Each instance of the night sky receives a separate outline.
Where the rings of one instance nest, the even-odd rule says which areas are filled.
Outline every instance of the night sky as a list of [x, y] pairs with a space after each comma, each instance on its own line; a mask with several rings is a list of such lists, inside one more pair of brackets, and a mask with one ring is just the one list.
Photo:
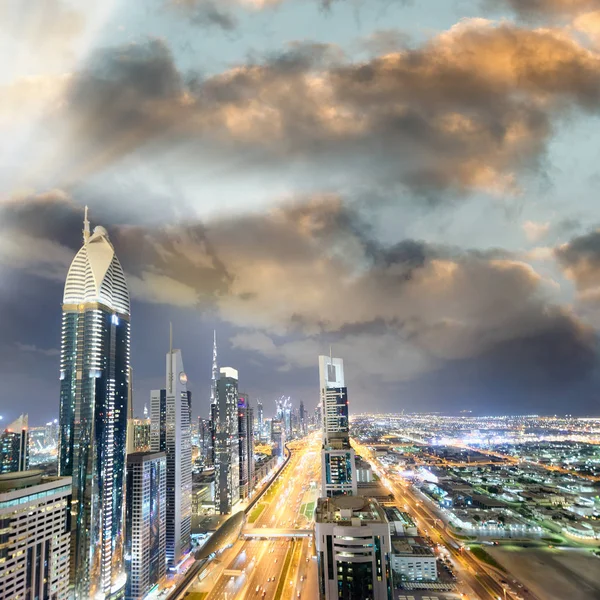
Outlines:
[[162, 386], [170, 320], [188, 372], [195, 413], [208, 416], [213, 328], [217, 330], [221, 365], [239, 369], [240, 387], [272, 413], [276, 396], [288, 395], [314, 409], [318, 395], [317, 354], [330, 352], [344, 359], [352, 411], [472, 411], [479, 414], [600, 414], [599, 328], [600, 322], [600, 0], [20, 0], [0, 2], [0, 412], [7, 421], [26, 411], [35, 425], [57, 416], [61, 300], [67, 269], [81, 243], [83, 207], [89, 205], [91, 224], [106, 227], [127, 275], [132, 301], [132, 352], [135, 414], [140, 415], [152, 388]]

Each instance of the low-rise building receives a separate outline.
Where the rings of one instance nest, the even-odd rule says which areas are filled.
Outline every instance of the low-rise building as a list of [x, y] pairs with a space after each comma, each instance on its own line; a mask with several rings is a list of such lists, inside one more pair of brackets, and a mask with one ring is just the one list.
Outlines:
[[436, 581], [438, 576], [437, 573], [437, 560], [432, 550], [425, 545], [419, 542], [418, 538], [411, 538], [392, 536], [392, 543], [391, 564], [394, 575], [404, 581]]

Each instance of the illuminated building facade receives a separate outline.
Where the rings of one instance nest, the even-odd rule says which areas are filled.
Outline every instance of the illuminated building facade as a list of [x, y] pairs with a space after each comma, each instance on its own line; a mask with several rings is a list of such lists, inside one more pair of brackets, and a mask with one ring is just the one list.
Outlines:
[[253, 410], [250, 406], [248, 395], [244, 393], [239, 393], [238, 408], [239, 461], [240, 461], [240, 497], [245, 499], [249, 495], [254, 487], [255, 481], [254, 449]]
[[126, 579], [123, 561], [124, 530], [123, 526], [130, 353], [130, 311], [129, 296], [124, 273], [105, 229], [98, 225], [91, 234], [86, 210], [83, 235], [84, 243], [71, 264], [65, 285], [63, 301], [60, 374], [60, 394], [59, 475], [72, 477], [71, 524], [72, 528], [71, 581], [73, 595], [76, 600], [121, 597]]
[[166, 553], [169, 566], [174, 568], [189, 550], [191, 546], [192, 449], [191, 440], [191, 394], [187, 389], [187, 377], [184, 370], [181, 350], [173, 350], [171, 341], [170, 350], [166, 357], [166, 389], [151, 391], [151, 452], [165, 452], [167, 468], [166, 491]]
[[320, 402], [322, 413], [323, 446], [322, 451], [322, 496], [327, 497], [338, 495], [357, 495], [357, 482], [355, 460], [355, 451], [351, 448], [349, 438], [349, 414], [347, 390], [345, 385], [343, 359], [328, 356], [319, 356], [320, 396]]
[[5, 428], [0, 434], [0, 473], [23, 471], [27, 470], [29, 465], [29, 438], [28, 415], [22, 415]]
[[318, 563], [319, 597], [323, 600], [392, 600], [392, 590], [390, 570], [390, 553], [392, 548], [389, 523], [383, 510], [376, 500], [355, 496], [338, 496], [334, 498], [322, 498], [318, 500], [315, 515], [315, 542]]
[[42, 470], [0, 474], [0, 522], [2, 529], [0, 536], [0, 600], [33, 599], [69, 600], [70, 541], [71, 535], [68, 526], [72, 486], [70, 477], [42, 477]]
[[220, 376], [216, 388], [216, 401], [214, 405], [215, 441], [215, 465], [216, 475], [215, 498], [215, 510], [222, 514], [229, 514], [233, 506], [240, 498], [240, 469], [238, 399], [238, 371], [229, 367], [222, 367], [220, 371]]
[[166, 569], [166, 456], [164, 452], [138, 452], [128, 455], [127, 460], [126, 531], [126, 544], [125, 561], [128, 576], [126, 592], [126, 600], [142, 600], [152, 587], [165, 575]]

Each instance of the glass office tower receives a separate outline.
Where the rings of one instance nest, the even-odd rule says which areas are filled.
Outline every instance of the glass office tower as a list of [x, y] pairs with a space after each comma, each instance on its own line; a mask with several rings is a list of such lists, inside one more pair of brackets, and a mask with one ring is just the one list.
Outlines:
[[130, 303], [124, 273], [105, 229], [97, 226], [91, 234], [86, 210], [84, 229], [84, 244], [75, 257], [69, 270], [64, 291], [61, 346], [60, 391], [59, 475], [72, 477], [71, 527], [72, 535], [70, 581], [73, 595], [77, 600], [119, 598], [123, 594], [126, 577], [123, 562], [123, 524], [130, 353]]

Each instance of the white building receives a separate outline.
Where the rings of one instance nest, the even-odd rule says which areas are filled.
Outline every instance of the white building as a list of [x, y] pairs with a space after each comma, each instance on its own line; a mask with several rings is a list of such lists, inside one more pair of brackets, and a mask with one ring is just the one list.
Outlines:
[[392, 543], [391, 566], [395, 577], [399, 577], [408, 581], [437, 581], [437, 570], [436, 557], [428, 547], [409, 543], [410, 538], [392, 538]]
[[191, 451], [191, 396], [187, 389], [187, 377], [184, 370], [181, 350], [173, 350], [171, 339], [170, 350], [166, 357], [166, 389], [151, 391], [151, 452], [166, 452], [167, 468], [166, 546], [168, 565], [174, 568], [191, 548], [192, 456]]
[[318, 500], [315, 516], [315, 540], [317, 552], [320, 596], [321, 600], [331, 600], [339, 598], [360, 598], [364, 600], [387, 600], [391, 593], [390, 561], [391, 543], [389, 525], [384, 511], [375, 500], [356, 496], [338, 496], [330, 498], [322, 498]]
[[320, 395], [322, 413], [323, 435], [322, 462], [322, 496], [327, 497], [339, 495], [357, 495], [357, 484], [355, 451], [351, 448], [349, 438], [349, 412], [347, 390], [345, 386], [343, 359], [320, 355], [319, 361]]
[[69, 596], [70, 547], [70, 532], [67, 527], [67, 510], [72, 491], [71, 477], [42, 477], [42, 471], [27, 471], [0, 475], [0, 521], [2, 532], [0, 536], [0, 600], [14, 600], [20, 598], [37, 598], [51, 600], [67, 600]]
[[128, 576], [126, 594], [127, 600], [142, 600], [152, 588], [166, 573], [166, 456], [164, 452], [138, 452], [127, 455], [126, 513], [126, 544], [125, 561]]

